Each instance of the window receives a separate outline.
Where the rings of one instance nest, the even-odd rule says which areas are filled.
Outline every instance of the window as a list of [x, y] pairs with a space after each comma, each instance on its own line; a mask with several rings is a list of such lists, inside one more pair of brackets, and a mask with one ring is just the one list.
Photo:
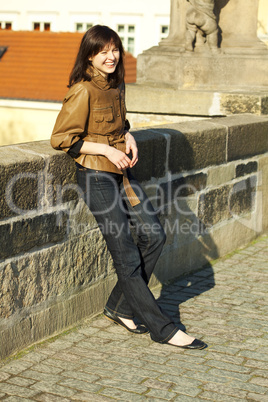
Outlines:
[[50, 31], [50, 23], [44, 23], [44, 31]]
[[49, 31], [51, 30], [51, 26], [50, 22], [33, 22], [33, 30], [36, 31]]
[[75, 31], [78, 32], [85, 32], [93, 26], [93, 24], [92, 23], [80, 22], [79, 23], [75, 23]]
[[169, 33], [169, 26], [167, 25], [161, 25], [160, 28], [160, 40], [161, 40], [167, 37]]
[[135, 25], [122, 24], [118, 24], [117, 27], [117, 32], [119, 36], [122, 41], [124, 48], [129, 52], [133, 54], [135, 53], [135, 29]]
[[12, 22], [0, 22], [0, 30], [11, 30], [12, 28]]
[[40, 23], [35, 22], [34, 24], [33, 22], [33, 30], [36, 31], [40, 31]]
[[28, 26], [27, 30], [32, 31], [41, 31], [39, 32], [48, 31], [57, 31], [58, 25], [57, 23], [58, 17], [57, 13], [42, 12], [39, 13], [27, 12], [27, 26]]
[[93, 13], [89, 12], [77, 13], [70, 12], [69, 26], [68, 30], [71, 32], [79, 32], [83, 33], [85, 32], [93, 26], [97, 24], [101, 23], [101, 13]]

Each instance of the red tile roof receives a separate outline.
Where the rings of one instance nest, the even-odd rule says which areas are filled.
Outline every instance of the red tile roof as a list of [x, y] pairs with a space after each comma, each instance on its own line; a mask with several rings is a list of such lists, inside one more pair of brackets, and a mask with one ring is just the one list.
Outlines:
[[[61, 101], [67, 91], [67, 86], [70, 72], [74, 62], [83, 33], [60, 33], [29, 31], [18, 31], [0, 30], [0, 47], [7, 46], [8, 48], [0, 60], [0, 98], [19, 99], [50, 101]], [[126, 53], [125, 65], [126, 73], [125, 79], [126, 83], [131, 83], [136, 81], [136, 60], [131, 54]]]

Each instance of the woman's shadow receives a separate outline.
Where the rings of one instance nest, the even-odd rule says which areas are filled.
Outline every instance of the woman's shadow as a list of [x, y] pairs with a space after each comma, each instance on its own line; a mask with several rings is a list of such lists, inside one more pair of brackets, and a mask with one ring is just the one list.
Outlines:
[[[172, 233], [175, 242], [179, 246], [171, 252], [170, 245], [167, 244], [158, 263], [154, 272], [155, 278], [162, 283], [161, 291], [157, 301], [159, 305], [173, 320], [178, 327], [186, 332], [186, 326], [181, 322], [180, 304], [184, 303], [211, 289], [215, 286], [214, 273], [212, 265], [210, 261], [218, 258], [218, 250], [207, 228], [203, 223], [190, 208], [188, 200], [180, 200], [180, 208], [183, 213], [178, 218], [178, 224], [176, 225], [177, 233]], [[161, 268], [163, 260], [167, 260], [167, 254], [169, 254], [168, 260], [172, 262], [172, 279], [168, 281], [164, 281], [165, 273]], [[165, 224], [167, 218], [165, 213], [159, 214], [160, 221]], [[189, 228], [193, 228], [193, 230], [187, 230], [187, 223]], [[167, 238], [170, 236], [166, 229]]]
[[[218, 258], [217, 249], [211, 237], [207, 236], [203, 241], [197, 240], [200, 244], [203, 254], [200, 254], [200, 261], [197, 263], [195, 269], [193, 266], [191, 272], [180, 275], [180, 272], [183, 272], [183, 264], [178, 262], [177, 266], [178, 272], [178, 278], [172, 280], [168, 283], [163, 283], [160, 294], [157, 300], [160, 307], [172, 318], [175, 323], [181, 330], [186, 331], [186, 328], [181, 319], [180, 308], [181, 304], [210, 290], [215, 286], [214, 273], [212, 265], [207, 257]], [[155, 275], [157, 278], [158, 272], [156, 269]], [[192, 304], [188, 308], [192, 310]]]

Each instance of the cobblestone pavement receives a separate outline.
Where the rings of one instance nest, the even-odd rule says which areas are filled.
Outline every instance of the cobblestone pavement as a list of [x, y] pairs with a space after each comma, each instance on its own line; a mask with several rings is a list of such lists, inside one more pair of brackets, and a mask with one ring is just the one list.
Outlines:
[[162, 306], [192, 335], [199, 337], [209, 344], [207, 349], [190, 351], [152, 342], [149, 335], [134, 335], [115, 325], [102, 316], [87, 321], [81, 326], [22, 353], [18, 358], [4, 362], [0, 367], [0, 400], [11, 401], [97, 401], [121, 400], [126, 401], [228, 401], [268, 401], [268, 350], [267, 319], [268, 237], [264, 236], [254, 243], [220, 260], [198, 272], [154, 292]]

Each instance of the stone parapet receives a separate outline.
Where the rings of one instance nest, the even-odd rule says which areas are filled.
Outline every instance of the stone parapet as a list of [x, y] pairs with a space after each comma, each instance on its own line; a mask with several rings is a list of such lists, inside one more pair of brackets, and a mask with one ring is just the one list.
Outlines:
[[258, 115], [268, 114], [268, 92], [256, 87], [251, 90], [244, 89], [222, 90], [217, 88], [209, 90], [207, 87], [203, 89], [177, 88], [176, 84], [172, 85], [159, 83], [159, 85], [147, 83], [128, 84], [126, 94], [127, 98], [128, 112], [132, 114], [138, 113], [147, 114], [152, 114], [156, 116], [172, 115], [181, 116], [226, 116], [236, 114], [248, 113]]
[[[110, 255], [94, 218], [85, 205], [75, 178], [75, 169], [72, 160], [65, 153], [51, 149], [48, 141], [0, 147], [0, 168], [2, 181], [0, 202], [1, 208], [0, 234], [1, 238], [0, 263], [0, 357], [4, 358], [33, 343], [56, 334], [88, 317], [100, 313], [116, 280]], [[151, 282], [151, 286], [170, 281], [185, 274], [199, 269], [213, 259], [222, 256], [247, 243], [268, 229], [268, 190], [267, 186], [268, 164], [268, 116], [237, 115], [236, 116], [164, 125], [132, 131], [139, 146], [139, 163], [133, 170], [157, 210], [167, 234], [167, 241]]]

